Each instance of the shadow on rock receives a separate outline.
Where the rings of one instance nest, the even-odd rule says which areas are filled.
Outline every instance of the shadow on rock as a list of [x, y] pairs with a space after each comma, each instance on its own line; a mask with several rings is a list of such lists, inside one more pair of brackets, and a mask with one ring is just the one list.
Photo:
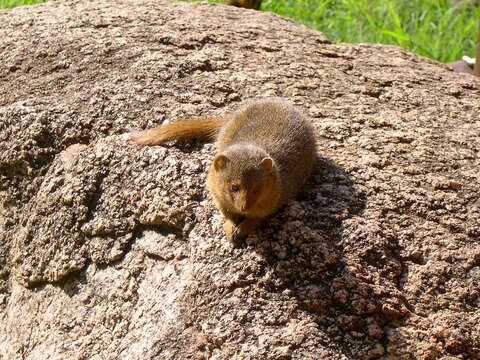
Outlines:
[[[297, 200], [289, 204], [275, 216], [266, 222], [265, 230], [260, 233], [259, 240], [250, 240], [248, 244], [253, 247], [266, 261], [264, 272], [273, 274], [263, 279], [263, 285], [267, 292], [276, 292], [295, 300], [296, 309], [303, 318], [308, 318], [316, 324], [316, 329], [327, 341], [326, 347], [341, 347], [343, 355], [365, 358], [378, 358], [385, 354], [385, 350], [382, 344], [384, 337], [383, 328], [388, 321], [403, 316], [401, 303], [391, 306], [391, 315], [386, 314], [381, 292], [387, 290], [375, 281], [378, 277], [378, 268], [373, 274], [368, 267], [368, 261], [381, 262], [386, 249], [375, 249], [362, 242], [362, 232], [377, 231], [369, 226], [362, 214], [365, 207], [365, 195], [358, 189], [345, 171], [327, 159], [318, 157], [314, 173]], [[303, 356], [309, 355], [298, 345], [297, 353]]]

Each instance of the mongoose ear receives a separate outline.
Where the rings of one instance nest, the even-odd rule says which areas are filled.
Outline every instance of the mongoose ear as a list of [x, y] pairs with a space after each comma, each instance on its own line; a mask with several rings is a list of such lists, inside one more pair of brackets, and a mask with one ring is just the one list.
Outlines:
[[268, 173], [269, 173], [272, 171], [273, 165], [273, 159], [269, 157], [263, 158], [261, 164], [264, 171]]
[[225, 155], [218, 155], [214, 160], [213, 164], [216, 171], [218, 171], [223, 170], [226, 166], [229, 160]]

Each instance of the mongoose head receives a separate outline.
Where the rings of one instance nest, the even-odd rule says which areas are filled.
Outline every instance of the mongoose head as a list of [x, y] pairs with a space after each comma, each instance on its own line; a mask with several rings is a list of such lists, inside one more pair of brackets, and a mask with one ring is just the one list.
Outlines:
[[[251, 145], [234, 145], [226, 149], [215, 157], [212, 165], [212, 169], [216, 184], [216, 187], [223, 204], [235, 212], [244, 215], [254, 215], [262, 213], [262, 205], [269, 196], [270, 192], [275, 190], [273, 187], [276, 181], [277, 175], [276, 167], [273, 159], [264, 152]], [[271, 201], [267, 201], [269, 208]]]

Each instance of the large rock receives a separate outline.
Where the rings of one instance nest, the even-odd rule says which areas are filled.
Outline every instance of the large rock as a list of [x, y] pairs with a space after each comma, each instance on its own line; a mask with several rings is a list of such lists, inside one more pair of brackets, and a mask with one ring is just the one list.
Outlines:
[[[332, 44], [322, 34], [271, 14], [214, 4], [159, 1], [79, 1], [50, 3], [0, 12], [0, 321], [0, 359], [282, 359], [393, 359], [480, 358], [480, 119], [479, 79], [453, 73], [445, 66], [391, 46]], [[319, 159], [313, 176], [299, 197], [266, 222], [260, 231], [238, 247], [224, 239], [221, 217], [205, 189], [205, 174], [214, 153], [213, 145], [197, 143], [166, 147], [139, 147], [128, 142], [124, 133], [186, 116], [218, 115], [236, 108], [244, 99], [279, 95], [296, 103], [312, 120], [317, 134]]]

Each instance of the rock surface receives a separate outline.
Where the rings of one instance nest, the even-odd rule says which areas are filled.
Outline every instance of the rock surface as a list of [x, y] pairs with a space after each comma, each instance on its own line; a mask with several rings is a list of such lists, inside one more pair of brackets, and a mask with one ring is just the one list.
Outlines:
[[[390, 46], [333, 44], [321, 34], [272, 14], [214, 4], [155, 1], [82, 1], [50, 3], [0, 12], [0, 282], [0, 359], [17, 359], [480, 359], [480, 103], [479, 80], [470, 75], [456, 74], [443, 65]], [[317, 134], [319, 159], [313, 176], [297, 200], [289, 204], [241, 246], [234, 246], [223, 237], [222, 219], [205, 189], [205, 174], [214, 153], [213, 145], [196, 143], [165, 147], [136, 147], [126, 140], [125, 132], [188, 116], [218, 115], [236, 108], [244, 99], [277, 95], [295, 102], [312, 120]]]

